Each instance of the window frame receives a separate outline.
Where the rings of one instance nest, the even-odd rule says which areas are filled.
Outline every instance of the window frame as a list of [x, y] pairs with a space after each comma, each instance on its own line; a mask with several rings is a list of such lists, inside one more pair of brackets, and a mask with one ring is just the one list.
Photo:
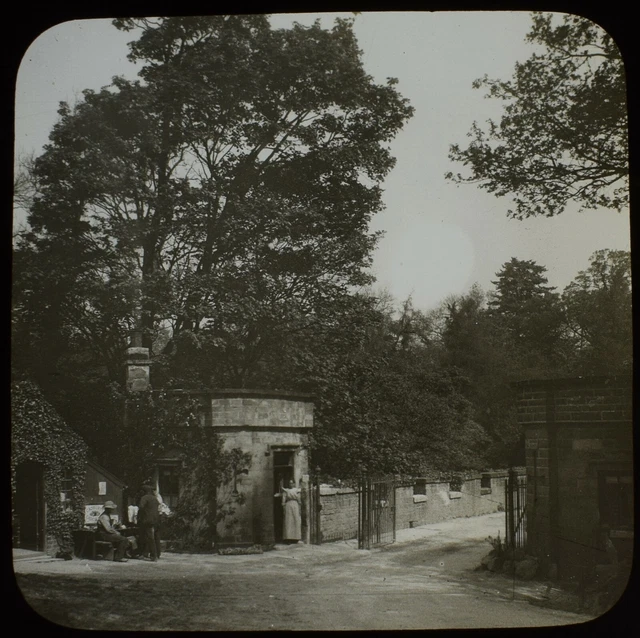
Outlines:
[[[157, 464], [157, 483], [158, 491], [165, 505], [171, 510], [176, 507], [180, 498], [180, 481], [179, 470], [180, 468], [178, 463], [165, 463]], [[163, 480], [162, 478], [163, 472], [168, 470], [174, 474], [176, 493], [171, 492], [165, 493], [163, 486]]]

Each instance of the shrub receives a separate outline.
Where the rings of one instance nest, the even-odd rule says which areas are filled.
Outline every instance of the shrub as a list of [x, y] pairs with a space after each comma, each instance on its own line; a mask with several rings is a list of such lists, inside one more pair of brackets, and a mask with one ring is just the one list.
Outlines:
[[504, 541], [500, 538], [500, 531], [496, 537], [489, 536], [486, 540], [492, 547], [492, 554], [497, 557], [502, 557], [506, 552], [506, 545]]

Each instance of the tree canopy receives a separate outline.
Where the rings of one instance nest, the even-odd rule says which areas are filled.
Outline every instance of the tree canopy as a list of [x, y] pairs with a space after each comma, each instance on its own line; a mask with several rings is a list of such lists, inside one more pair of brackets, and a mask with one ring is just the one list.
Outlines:
[[367, 228], [373, 215], [382, 208], [380, 183], [394, 164], [388, 144], [413, 112], [391, 79], [380, 86], [365, 72], [350, 21], [338, 19], [329, 31], [319, 26], [272, 29], [265, 15], [115, 20], [116, 28], [136, 31], [141, 36], [130, 44], [130, 59], [141, 63], [140, 80], [133, 82], [118, 78], [98, 92], [88, 91], [76, 106], [60, 105], [60, 118], [33, 170], [38, 187], [28, 219], [32, 231], [22, 235], [20, 264], [29, 262], [29, 285], [19, 285], [27, 275], [17, 270], [16, 302], [29, 310], [49, 335], [50, 315], [57, 316], [55, 331], [81, 340], [108, 361], [125, 346], [127, 330], [142, 328], [147, 346], [165, 347], [167, 333], [174, 351], [183, 332], [198, 341], [200, 334], [217, 348], [217, 382], [243, 386], [280, 337], [300, 328], [323, 305], [337, 303], [354, 288], [372, 281], [367, 270], [378, 235]]
[[584, 374], [610, 374], [631, 373], [633, 357], [631, 266], [630, 253], [618, 250], [598, 250], [591, 256], [589, 267], [579, 272], [562, 294], [566, 315], [567, 329], [572, 340], [576, 363]]
[[532, 27], [526, 40], [540, 48], [529, 59], [516, 65], [513, 77], [506, 81], [485, 77], [475, 81], [473, 87], [488, 89], [487, 97], [503, 101], [503, 115], [499, 122], [488, 120], [485, 127], [475, 121], [469, 134], [471, 141], [465, 149], [458, 144], [451, 144], [449, 158], [469, 169], [468, 175], [447, 173], [447, 178], [459, 183], [474, 183], [499, 197], [512, 195], [515, 206], [507, 215], [519, 219], [541, 215], [550, 217], [562, 213], [572, 200], [583, 209], [608, 208], [621, 211], [628, 205], [628, 122], [624, 65], [618, 48], [610, 35], [596, 24], [581, 16], [564, 14], [560, 21], [552, 14], [534, 13]]

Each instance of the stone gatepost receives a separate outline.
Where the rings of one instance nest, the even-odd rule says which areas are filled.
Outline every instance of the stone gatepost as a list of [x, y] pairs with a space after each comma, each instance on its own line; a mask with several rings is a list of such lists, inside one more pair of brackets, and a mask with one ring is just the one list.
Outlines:
[[147, 391], [150, 387], [150, 371], [151, 361], [149, 355], [149, 349], [141, 346], [141, 338], [138, 333], [134, 333], [130, 346], [126, 350], [125, 368], [126, 372], [126, 388], [128, 392]]
[[304, 509], [304, 519], [305, 523], [302, 527], [303, 540], [305, 544], [310, 544], [310, 517], [311, 513], [310, 506], [310, 480], [308, 474], [303, 474], [301, 479], [302, 506]]

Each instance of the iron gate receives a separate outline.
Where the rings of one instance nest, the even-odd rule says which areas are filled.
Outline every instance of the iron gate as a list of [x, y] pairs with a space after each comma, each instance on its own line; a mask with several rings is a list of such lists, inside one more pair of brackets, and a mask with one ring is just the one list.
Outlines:
[[519, 476], [514, 470], [510, 470], [505, 485], [505, 522], [506, 526], [505, 533], [505, 541], [512, 549], [521, 548], [525, 549], [526, 541], [526, 493], [527, 489], [526, 476]]
[[362, 477], [359, 481], [358, 537], [358, 549], [369, 549], [374, 546], [394, 543], [396, 536], [395, 526], [396, 522], [396, 488], [394, 479], [381, 479], [375, 480], [368, 477]]

